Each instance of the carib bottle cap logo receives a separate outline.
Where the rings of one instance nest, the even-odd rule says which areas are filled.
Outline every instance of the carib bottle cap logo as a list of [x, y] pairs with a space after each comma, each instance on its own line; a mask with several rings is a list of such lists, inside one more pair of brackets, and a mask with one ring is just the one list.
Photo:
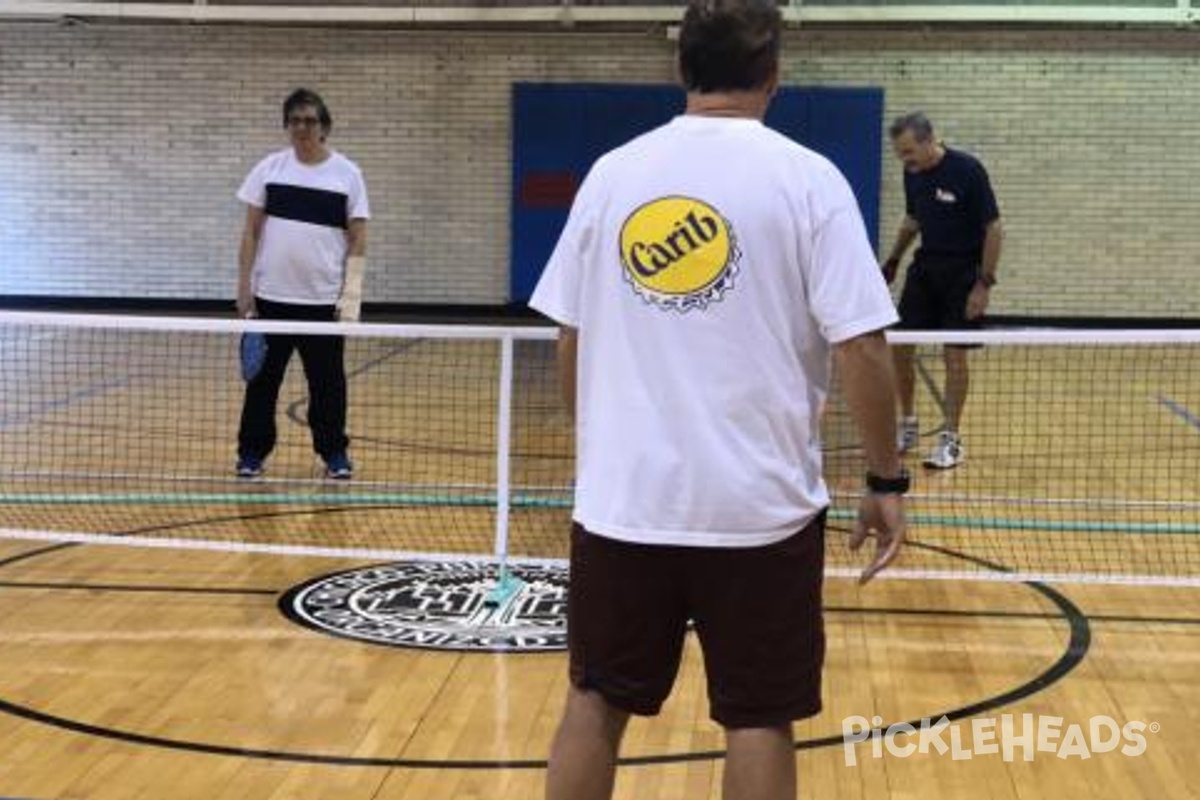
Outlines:
[[716, 209], [701, 200], [678, 195], [654, 200], [639, 207], [624, 222], [620, 235], [621, 258], [626, 277], [635, 291], [647, 301], [664, 309], [685, 312], [695, 308], [704, 309], [732, 287], [740, 256], [732, 226]]

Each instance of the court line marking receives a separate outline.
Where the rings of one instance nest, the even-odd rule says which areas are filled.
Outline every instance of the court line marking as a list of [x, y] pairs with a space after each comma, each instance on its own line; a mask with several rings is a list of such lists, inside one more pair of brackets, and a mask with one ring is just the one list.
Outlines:
[[41, 402], [34, 407], [26, 411], [0, 416], [0, 430], [32, 424], [45, 414], [70, 406], [81, 400], [86, 400], [106, 394], [110, 391], [128, 386], [130, 382], [125, 379], [115, 381], [98, 381], [58, 398]]
[[[266, 493], [53, 493], [0, 493], [0, 505], [86, 505], [113, 504], [155, 506], [192, 505], [256, 505], [260, 506], [307, 505], [451, 507], [490, 508], [496, 505], [495, 494], [361, 493], [270, 494]], [[1200, 523], [1146, 522], [1124, 522], [1105, 520], [1053, 520], [1019, 517], [975, 517], [954, 515], [910, 513], [908, 522], [936, 527], [952, 527], [1010, 531], [1022, 531], [1148, 534], [1200, 534]], [[572, 508], [571, 499], [519, 494], [512, 497], [510, 503], [513, 508], [559, 510]], [[854, 519], [856, 511], [835, 508], [829, 513], [832, 519]]]
[[[406, 551], [392, 549], [270, 544], [202, 539], [162, 538], [136, 538], [123, 535], [19, 530], [0, 528], [0, 539], [147, 548], [325, 558], [492, 564], [496, 560], [479, 553], [441, 553]], [[887, 579], [914, 580], [950, 580], [978, 582], [1123, 585], [1175, 587], [1200, 587], [1200, 577], [1004, 571], [974, 572], [962, 570], [910, 569], [893, 567], [886, 572]], [[560, 558], [535, 558], [510, 556], [511, 564], [537, 566], [562, 566], [567, 562]], [[858, 580], [861, 569], [850, 567], [826, 567], [825, 574], [830, 577]]]
[[[234, 596], [256, 596], [273, 597], [283, 594], [284, 590], [247, 587], [206, 587], [200, 586], [85, 583], [60, 583], [40, 581], [0, 581], [0, 589], [36, 591], [72, 591], [141, 594], [208, 594]], [[896, 616], [938, 617], [979, 619], [1056, 620], [1060, 616], [1043, 612], [1028, 612], [988, 609], [971, 610], [951, 609], [920, 609], [872, 606], [833, 606], [825, 606], [824, 612], [834, 614], [880, 614]], [[1200, 617], [1144, 617], [1124, 615], [1102, 615], [1090, 614], [1090, 622], [1141, 624], [1200, 626]], [[13, 637], [0, 633], [0, 640], [13, 641]]]
[[57, 591], [104, 591], [102, 592], [193, 594], [224, 596], [275, 596], [279, 591], [272, 589], [266, 589], [227, 587], [181, 586], [91, 583], [60, 583], [40, 581], [0, 581], [0, 589], [52, 590]]
[[[383, 354], [373, 357], [345, 372], [345, 380], [347, 384], [352, 380], [368, 373], [380, 364], [402, 355], [428, 340], [418, 338], [404, 341], [397, 345], [391, 347]], [[303, 428], [308, 429], [308, 420], [300, 416], [299, 409], [309, 404], [310, 398], [306, 391], [297, 399], [287, 405], [285, 415], [292, 423]]]
[[1158, 402], [1172, 413], [1194, 429], [1200, 432], [1200, 417], [1193, 413], [1188, 408], [1166, 396], [1161, 394], [1157, 396]]
[[[344, 766], [381, 766], [417, 769], [459, 769], [482, 770], [507, 769], [545, 769], [547, 761], [530, 759], [478, 760], [424, 760], [405, 758], [354, 757], [334, 755], [246, 749], [231, 746], [164, 738], [104, 727], [56, 716], [0, 699], [0, 712], [35, 722], [83, 734], [130, 743], [177, 750], [269, 760]], [[1049, 586], [1038, 583], [1028, 583], [1029, 588], [1042, 595], [1059, 608], [1070, 629], [1070, 637], [1065, 650], [1056, 662], [1034, 678], [1004, 693], [930, 717], [945, 716], [954, 721], [981, 715], [985, 712], [1010, 705], [1037, 694], [1064, 679], [1084, 660], [1090, 648], [1091, 632], [1087, 616], [1066, 596]], [[618, 766], [627, 767], [715, 760], [725, 756], [723, 749], [621, 757]], [[834, 734], [826, 737], [793, 741], [793, 748], [798, 751], [842, 745], [845, 737]], [[988, 569], [1003, 570], [1002, 566], [978, 557], [959, 553], [935, 546], [929, 548]], [[921, 720], [908, 723], [918, 728]], [[872, 730], [882, 732], [885, 725]]]
[[[141, 481], [151, 485], [164, 484], [210, 484], [262, 488], [286, 487], [338, 487], [341, 497], [351, 497], [359, 489], [388, 490], [401, 493], [419, 490], [424, 494], [448, 495], [465, 491], [486, 492], [494, 489], [494, 484], [481, 483], [427, 484], [409, 484], [355, 479], [351, 484], [336, 483], [327, 478], [280, 478], [264, 477], [251, 480], [215, 474], [149, 475], [142, 473], [24, 470], [0, 474], [10, 480], [134, 482]], [[910, 500], [933, 504], [968, 503], [991, 503], [1024, 506], [1066, 506], [1200, 510], [1200, 501], [1172, 500], [1143, 500], [1109, 497], [1051, 497], [1037, 498], [1014, 495], [948, 493], [929, 493], [915, 491], [906, 495]], [[7, 497], [28, 497], [13, 502], [74, 502], [68, 499], [81, 493], [28, 492], [0, 494], [0, 503]], [[538, 496], [573, 495], [573, 487], [564, 485], [518, 485], [513, 487], [515, 492]], [[179, 498], [197, 497], [192, 493], [143, 492], [139, 494]], [[861, 495], [857, 493], [831, 492], [833, 500], [856, 501]], [[106, 493], [88, 493], [89, 497], [99, 498], [114, 496]], [[236, 492], [240, 496], [249, 492]]]
[[[275, 477], [267, 476], [251, 479], [240, 478], [230, 474], [201, 474], [153, 475], [145, 473], [127, 472], [20, 470], [0, 474], [8, 480], [37, 480], [67, 482], [75, 481], [126, 482], [140, 481], [150, 485], [165, 484], [203, 484], [236, 485], [240, 487], [274, 487], [278, 486], [323, 487], [339, 486], [348, 491], [355, 488], [387, 489], [401, 491], [420, 488], [427, 491], [444, 492], [467, 490], [484, 491], [495, 488], [493, 483], [407, 484], [390, 481], [371, 481], [356, 478], [352, 484], [335, 482], [327, 477]], [[529, 492], [566, 492], [570, 487], [517, 486], [517, 490]], [[313, 468], [323, 472], [324, 468], [314, 457]]]

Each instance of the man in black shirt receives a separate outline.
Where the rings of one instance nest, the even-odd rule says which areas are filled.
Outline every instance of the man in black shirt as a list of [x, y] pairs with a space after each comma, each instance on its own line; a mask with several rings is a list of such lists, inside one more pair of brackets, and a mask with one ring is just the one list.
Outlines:
[[[923, 113], [918, 112], [898, 118], [888, 131], [897, 157], [903, 162], [906, 214], [891, 252], [882, 267], [890, 284], [907, 248], [919, 234], [922, 241], [908, 270], [899, 306], [900, 330], [960, 330], [977, 328], [989, 302], [990, 290], [996, 284], [1002, 237], [999, 212], [986, 170], [976, 158], [965, 152], [945, 147], [934, 135], [932, 124]], [[924, 465], [940, 469], [954, 468], [964, 458], [964, 451], [959, 434], [959, 425], [968, 390], [967, 347], [947, 346], [943, 349], [946, 371], [944, 427]], [[894, 349], [903, 418], [898, 429], [898, 448], [902, 453], [915, 447], [920, 433], [914, 407], [914, 347], [898, 346]]]

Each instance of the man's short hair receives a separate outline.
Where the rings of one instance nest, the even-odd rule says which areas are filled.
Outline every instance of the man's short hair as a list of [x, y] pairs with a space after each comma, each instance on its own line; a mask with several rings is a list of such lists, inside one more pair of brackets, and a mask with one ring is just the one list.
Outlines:
[[322, 98], [314, 91], [304, 88], [298, 88], [287, 97], [283, 105], [283, 126], [287, 128], [292, 112], [299, 108], [308, 107], [316, 108], [321, 127], [327, 134], [332, 128], [332, 119], [330, 113]]
[[889, 128], [889, 135], [891, 139], [898, 139], [905, 131], [911, 131], [917, 142], [923, 143], [931, 140], [934, 135], [933, 125], [924, 112], [916, 111], [896, 118]]
[[782, 18], [775, 0], [690, 0], [679, 31], [679, 62], [682, 81], [687, 91], [703, 93], [756, 89], [766, 84], [778, 67], [782, 26]]

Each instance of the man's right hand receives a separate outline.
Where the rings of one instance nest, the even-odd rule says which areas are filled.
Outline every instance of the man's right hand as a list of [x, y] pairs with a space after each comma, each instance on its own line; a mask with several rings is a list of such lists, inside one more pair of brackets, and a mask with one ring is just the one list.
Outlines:
[[899, 494], [884, 494], [866, 491], [860, 503], [859, 514], [849, 540], [849, 548], [856, 552], [871, 534], [877, 539], [876, 551], [871, 563], [861, 573], [859, 584], [866, 583], [896, 559], [906, 538], [906, 523], [903, 496]]
[[239, 318], [248, 318], [256, 316], [256, 309], [252, 292], [248, 289], [240, 289], [238, 293], [236, 304]]
[[881, 265], [881, 269], [886, 282], [890, 285], [895, 279], [899, 266], [899, 259], [895, 257], [890, 257]]

